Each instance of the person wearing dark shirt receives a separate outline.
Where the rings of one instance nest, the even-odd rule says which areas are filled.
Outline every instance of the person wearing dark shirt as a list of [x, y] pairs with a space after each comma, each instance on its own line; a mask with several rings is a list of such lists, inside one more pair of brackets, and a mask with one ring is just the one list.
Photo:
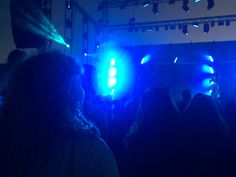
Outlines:
[[107, 145], [100, 137], [98, 129], [84, 117], [81, 111], [84, 97], [84, 92], [80, 82], [81, 72], [81, 66], [72, 58], [57, 52], [49, 52], [34, 56], [19, 64], [13, 72], [9, 82], [6, 94], [6, 99], [3, 104], [0, 121], [0, 139], [1, 143], [0, 150], [0, 177], [7, 177], [66, 177], [119, 177], [115, 160], [111, 151]]

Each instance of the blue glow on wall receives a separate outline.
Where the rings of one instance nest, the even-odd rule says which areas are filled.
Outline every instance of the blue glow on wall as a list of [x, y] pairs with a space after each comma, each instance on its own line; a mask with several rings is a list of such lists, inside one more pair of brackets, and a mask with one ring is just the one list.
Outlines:
[[214, 74], [215, 70], [214, 72], [214, 68], [208, 65], [204, 64], [203, 66], [202, 64], [202, 71], [206, 73]]
[[134, 75], [133, 64], [131, 64], [131, 60], [130, 57], [127, 52], [124, 51], [115, 46], [110, 44], [108, 44], [100, 46], [99, 51], [99, 62], [97, 66], [98, 74], [98, 80], [99, 78], [97, 93], [103, 96], [112, 96], [112, 98], [117, 99], [118, 99], [127, 93], [131, 87], [133, 83]]
[[149, 54], [145, 56], [144, 56], [141, 61], [140, 63], [143, 64], [147, 63], [150, 59], [151, 57], [151, 55]]
[[213, 63], [214, 62], [214, 58], [210, 55], [205, 55], [205, 57], [207, 60], [208, 61]]

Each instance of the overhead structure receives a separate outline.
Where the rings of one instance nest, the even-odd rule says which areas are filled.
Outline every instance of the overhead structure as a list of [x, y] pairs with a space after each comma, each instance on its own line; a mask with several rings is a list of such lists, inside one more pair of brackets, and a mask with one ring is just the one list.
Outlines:
[[[158, 4], [163, 3], [167, 3], [171, 5], [175, 4], [176, 2], [180, 2], [184, 3], [182, 5], [183, 10], [187, 12], [190, 10], [188, 6], [189, 2], [189, 0], [148, 0], [150, 1], [144, 0], [101, 0], [99, 3], [98, 8], [97, 8], [99, 11], [103, 9], [114, 8], [118, 8], [125, 9], [126, 7], [133, 6], [140, 6], [147, 7], [150, 5]], [[211, 10], [214, 6], [215, 5], [214, 0], [207, 0], [207, 7], [205, 7], [209, 10]], [[196, 0], [193, 2], [197, 3], [201, 1], [202, 0]]]
[[154, 0], [150, 1], [144, 0], [103, 0], [102, 2], [101, 0], [98, 6], [98, 10], [102, 10], [104, 8], [121, 8], [121, 9], [131, 6], [141, 6], [146, 7], [152, 4], [157, 3], [164, 3], [175, 4], [175, 2], [182, 1], [184, 0]]
[[219, 26], [225, 25], [228, 26], [233, 22], [236, 22], [236, 13], [235, 15], [217, 16], [204, 17], [196, 18], [180, 19], [174, 20], [160, 21], [156, 21], [139, 23], [135, 23], [135, 22], [131, 24], [129, 23], [124, 24], [112, 25], [108, 26], [108, 30], [111, 31], [123, 30], [127, 30], [130, 32], [134, 32], [132, 31], [138, 32], [140, 28], [143, 32], [148, 31], [152, 31], [156, 30], [157, 31], [162, 27], [167, 30], [168, 28], [171, 29], [175, 29], [178, 27], [179, 30], [182, 30], [183, 33], [187, 35], [188, 31], [187, 30], [188, 26], [198, 27], [203, 26], [203, 31], [204, 33], [208, 33], [211, 27], [209, 26], [214, 27], [216, 22]]

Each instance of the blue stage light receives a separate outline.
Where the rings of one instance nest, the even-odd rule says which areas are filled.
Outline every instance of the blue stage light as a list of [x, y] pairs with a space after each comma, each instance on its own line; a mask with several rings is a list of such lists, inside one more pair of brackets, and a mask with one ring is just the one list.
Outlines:
[[208, 65], [204, 64], [203, 66], [202, 64], [202, 71], [206, 73], [214, 74], [215, 70], [214, 72], [214, 68]]
[[149, 6], [150, 4], [150, 2], [149, 1], [145, 1], [144, 0], [143, 5], [144, 8]]
[[112, 95], [114, 95], [115, 91], [115, 89], [112, 89], [111, 94]]
[[209, 67], [209, 70], [211, 74], [214, 74], [214, 68], [213, 67]]
[[113, 66], [114, 66], [116, 62], [115, 58], [112, 58], [110, 61], [110, 65]]
[[212, 89], [209, 90], [205, 92], [206, 95], [211, 96], [212, 94]]
[[151, 55], [149, 54], [145, 56], [144, 56], [141, 61], [140, 63], [143, 64], [147, 63], [150, 59], [151, 57]]
[[212, 84], [211, 83], [211, 79], [209, 78], [207, 78], [202, 81], [202, 86], [205, 88], [210, 88]]
[[109, 80], [109, 84], [108, 82], [109, 86], [110, 87], [114, 87], [116, 85], [117, 81], [118, 80], [114, 77], [111, 77]]
[[107, 96], [109, 95], [113, 97], [114, 99], [118, 99], [128, 92], [133, 83], [133, 65], [131, 65], [131, 62], [130, 57], [127, 52], [116, 47], [111, 46], [107, 44], [100, 46], [99, 51], [100, 49], [99, 57], [100, 59], [97, 65], [99, 84], [97, 88], [97, 93], [103, 96]]
[[109, 76], [112, 77], [116, 76], [117, 73], [117, 69], [115, 67], [111, 67], [113, 68], [110, 68], [109, 72]]
[[205, 55], [205, 58], [209, 61], [213, 63], [214, 62], [214, 58], [210, 55]]
[[174, 63], [177, 63], [178, 59], [178, 57], [176, 57], [174, 61]]

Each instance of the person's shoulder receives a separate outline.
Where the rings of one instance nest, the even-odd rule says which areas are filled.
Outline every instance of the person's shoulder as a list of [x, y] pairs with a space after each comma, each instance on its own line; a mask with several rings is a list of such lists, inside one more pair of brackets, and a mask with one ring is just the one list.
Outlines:
[[[119, 174], [114, 156], [111, 150], [103, 139], [99, 137], [84, 137], [76, 142], [76, 156], [78, 161], [77, 161], [79, 165], [77, 166], [83, 166], [83, 169], [88, 172], [88, 176], [95, 177], [101, 177], [99, 176], [108, 177], [119, 177]], [[89, 169], [86, 168], [89, 167]]]

